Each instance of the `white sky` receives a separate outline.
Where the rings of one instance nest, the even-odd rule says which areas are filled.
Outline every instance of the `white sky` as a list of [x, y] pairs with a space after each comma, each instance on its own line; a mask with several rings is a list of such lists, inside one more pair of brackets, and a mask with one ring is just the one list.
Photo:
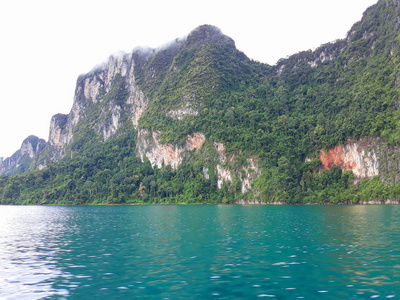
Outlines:
[[129, 52], [137, 46], [146, 46], [157, 47], [179, 37], [184, 36], [199, 25], [210, 24], [219, 27], [222, 32], [235, 40], [237, 48], [253, 59], [274, 65], [279, 59], [303, 50], [313, 49], [322, 44], [344, 37], [353, 24], [360, 20], [366, 8], [376, 3], [378, 0], [249, 0], [245, 1], [227, 0], [204, 0], [200, 1], [180, 0], [33, 0], [0, 1], [0, 157], [8, 157], [20, 148], [22, 141], [29, 135], [35, 135], [48, 140], [50, 120], [55, 113], [69, 113], [72, 106], [76, 80], [79, 74], [86, 73], [96, 65], [105, 61], [110, 54], [122, 51]]

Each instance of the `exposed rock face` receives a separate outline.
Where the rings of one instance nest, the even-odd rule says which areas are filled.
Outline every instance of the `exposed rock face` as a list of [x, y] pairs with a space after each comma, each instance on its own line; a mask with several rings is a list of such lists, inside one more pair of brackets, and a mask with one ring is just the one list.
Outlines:
[[244, 194], [251, 190], [251, 181], [260, 176], [261, 172], [257, 164], [256, 159], [255, 157], [251, 157], [247, 159], [247, 163], [248, 163], [247, 167], [242, 167], [243, 173], [242, 171], [239, 175], [242, 183], [241, 192]]
[[209, 168], [205, 166], [203, 166], [203, 177], [208, 180], [210, 179], [209, 170]]
[[223, 144], [215, 141], [214, 145], [219, 155], [219, 162], [222, 163], [217, 165], [217, 172], [218, 180], [217, 182], [218, 188], [222, 188], [223, 182], [227, 181], [232, 182], [232, 175], [230, 170], [225, 168], [221, 165], [227, 162], [232, 162], [234, 155], [232, 155], [228, 160], [225, 154], [225, 148]]
[[[78, 85], [78, 89], [75, 95], [79, 95], [83, 90], [84, 99], [93, 103], [103, 100], [104, 92], [106, 93], [110, 90], [112, 83], [118, 73], [122, 78], [127, 76], [126, 80], [134, 85], [135, 81], [133, 71], [134, 66], [132, 62], [131, 55], [133, 54], [124, 54], [122, 55], [111, 56], [108, 61], [103, 64], [99, 67], [93, 70], [86, 75], [82, 76], [80, 80], [78, 80], [82, 83]], [[100, 91], [104, 88], [103, 92]], [[80, 100], [84, 100], [81, 97]]]
[[152, 166], [156, 166], [160, 169], [164, 163], [164, 165], [170, 165], [174, 171], [178, 167], [187, 151], [191, 151], [196, 149], [200, 149], [205, 140], [205, 136], [201, 133], [196, 133], [188, 136], [183, 146], [178, 146], [170, 144], [161, 144], [159, 140], [158, 135], [161, 133], [157, 131], [150, 132], [148, 129], [141, 129], [138, 134], [137, 150], [142, 162], [146, 156], [150, 161]]
[[103, 135], [103, 141], [105, 141], [111, 137], [111, 136], [115, 135], [119, 127], [119, 120], [121, 116], [121, 107], [117, 105], [112, 105], [112, 103], [110, 103], [104, 107], [101, 112], [100, 117], [99, 119], [104, 121], [98, 124], [97, 125], [97, 132], [101, 132]]
[[[115, 134], [121, 125], [120, 120], [122, 111], [129, 111], [132, 124], [136, 127], [141, 116], [147, 108], [148, 101], [144, 94], [137, 86], [135, 76], [135, 62], [133, 58], [133, 53], [115, 56], [111, 56], [106, 63], [87, 74], [79, 77], [73, 107], [69, 117], [69, 122], [67, 126], [69, 132], [72, 133], [75, 126], [82, 117], [86, 117], [87, 109], [91, 105], [105, 102], [95, 126], [96, 132], [103, 134], [103, 140], [105, 141]], [[118, 94], [122, 90], [126, 90], [126, 99]], [[67, 144], [72, 140], [68, 139]], [[114, 93], [110, 97], [109, 93]]]
[[60, 147], [66, 143], [66, 142], [70, 137], [64, 134], [65, 127], [68, 120], [68, 115], [58, 114], [52, 117], [50, 125], [49, 138], [48, 143], [53, 146], [56, 147]]
[[29, 170], [34, 159], [44, 148], [46, 144], [44, 140], [39, 138], [35, 136], [30, 136], [24, 140], [21, 146], [20, 150], [16, 151], [11, 157], [5, 159], [1, 158], [0, 161], [0, 175], [12, 175], [20, 171], [25, 171]]
[[130, 81], [129, 90], [130, 88], [130, 95], [126, 103], [131, 105], [131, 116], [132, 123], [135, 128], [137, 128], [139, 120], [142, 115], [145, 111], [148, 105], [148, 100], [145, 96], [143, 92], [139, 89], [132, 83], [132, 85]]
[[[185, 155], [190, 151], [200, 149], [205, 141], [205, 136], [201, 133], [196, 133], [188, 136], [183, 146], [179, 146], [171, 144], [161, 144], [159, 137], [160, 131], [150, 131], [146, 129], [141, 129], [138, 133], [137, 148], [138, 154], [143, 162], [146, 156], [153, 167], [161, 168], [164, 165], [170, 165], [175, 171], [181, 163]], [[257, 164], [257, 159], [253, 157], [246, 158], [247, 165], [234, 168], [233, 165], [236, 155], [232, 154], [227, 157], [225, 151], [225, 146], [221, 143], [215, 141], [214, 146], [218, 153], [216, 169], [217, 175], [217, 187], [222, 189], [224, 182], [232, 183], [235, 175], [241, 181], [241, 192], [244, 194], [251, 190], [251, 181], [259, 176], [261, 172]], [[209, 166], [203, 166], [203, 177], [210, 180], [209, 170]]]
[[232, 182], [232, 175], [230, 170], [223, 167], [219, 164], [217, 166], [217, 170], [218, 180], [217, 182], [218, 188], [222, 188], [224, 182]]
[[339, 145], [327, 151], [321, 150], [319, 158], [321, 161], [321, 169], [325, 170], [329, 169], [334, 165], [340, 166], [343, 171], [352, 171], [355, 176], [355, 183], [357, 183], [364, 177], [372, 178], [375, 176], [379, 175], [379, 163], [376, 150], [359, 141], [357, 142], [350, 141], [345, 145]]
[[193, 109], [189, 107], [190, 108], [186, 108], [174, 110], [169, 111], [166, 115], [171, 117], [175, 119], [181, 120], [187, 115], [192, 115], [196, 116], [198, 115], [198, 111], [194, 110]]
[[333, 60], [338, 54], [329, 53], [325, 53], [324, 49], [320, 49], [321, 52], [318, 54], [316, 54], [316, 56], [314, 60], [307, 63], [312, 67], [315, 67], [323, 63], [323, 62]]
[[[74, 130], [80, 120], [88, 116], [88, 109], [95, 105], [103, 105], [94, 125], [94, 128], [97, 133], [102, 133], [104, 141], [116, 134], [117, 130], [121, 126], [120, 121], [122, 106], [127, 106], [123, 108], [130, 112], [133, 126], [137, 126], [140, 117], [147, 107], [148, 101], [143, 93], [136, 84], [134, 71], [135, 65], [132, 53], [120, 55], [111, 56], [108, 61], [97, 67], [87, 74], [81, 75], [78, 79], [72, 109], [68, 116], [58, 114], [53, 117], [50, 126], [50, 131], [49, 142], [52, 147], [61, 150], [60, 154], [57, 159], [63, 157], [62, 149], [72, 142], [74, 134]], [[118, 95], [108, 96], [110, 92], [116, 93], [113, 89], [118, 91], [122, 89], [126, 90], [127, 95], [125, 101], [121, 103], [114, 100]]]
[[43, 139], [40, 139], [34, 136], [31, 136], [24, 140], [21, 146], [20, 153], [22, 156], [26, 155], [30, 157], [30, 158], [34, 158], [36, 154], [42, 150], [44, 146], [45, 142]]
[[321, 46], [314, 51], [305, 51], [295, 54], [289, 58], [279, 60], [275, 67], [276, 73], [278, 76], [285, 72], [289, 72], [292, 70], [302, 66], [309, 66], [313, 68], [318, 66], [327, 61], [330, 61], [338, 57], [343, 51], [348, 43], [346, 40], [338, 40], [332, 43], [325, 44]]
[[[117, 134], [122, 125], [121, 120], [122, 113], [128, 114], [133, 126], [136, 127], [141, 116], [147, 108], [148, 101], [144, 94], [137, 86], [134, 72], [135, 66], [132, 53], [114, 56], [112, 56], [104, 63], [97, 67], [87, 74], [78, 77], [72, 109], [68, 115], [58, 114], [52, 117], [50, 124], [49, 138], [46, 149], [46, 155], [41, 158], [37, 166], [38, 169], [42, 169], [49, 164], [57, 161], [65, 156], [69, 145], [73, 142], [76, 127], [81, 120], [87, 121], [95, 132], [102, 135], [104, 141]], [[98, 106], [98, 115], [93, 115], [93, 109]]]
[[72, 139], [72, 132], [66, 130], [66, 126], [68, 121], [68, 115], [58, 114], [53, 116], [51, 120], [50, 125], [49, 137], [47, 145], [47, 150], [49, 154], [48, 157], [48, 161], [42, 162], [38, 168], [42, 169], [49, 163], [61, 159], [65, 154], [65, 150], [64, 145], [68, 144]]
[[[207, 43], [227, 45], [233, 50], [236, 46], [232, 39], [222, 34], [220, 30], [213, 26], [205, 25], [193, 30], [188, 37], [171, 43], [158, 49], [149, 49], [137, 48], [131, 53], [111, 56], [108, 60], [88, 73], [78, 76], [72, 108], [68, 115], [58, 114], [52, 117], [50, 124], [49, 138], [42, 155], [36, 157], [35, 168], [42, 169], [54, 162], [58, 161], [67, 155], [72, 155], [72, 143], [80, 137], [76, 133], [83, 129], [86, 139], [90, 140], [89, 136], [94, 131], [96, 138], [105, 141], [121, 132], [130, 120], [133, 127], [137, 128], [139, 120], [148, 107], [149, 102], [146, 96], [137, 83], [136, 76], [140, 77], [145, 91], [147, 85], [154, 83], [164, 71], [164, 64], [157, 63], [161, 60], [170, 59], [171, 73], [179, 72], [180, 63], [174, 63], [173, 58], [185, 44], [186, 49], [198, 48]], [[167, 144], [161, 144], [159, 137], [160, 132], [143, 129], [138, 132], [137, 151], [142, 160], [147, 157], [154, 166], [170, 165], [174, 170], [180, 165], [184, 157], [192, 150], [200, 150], [205, 140], [205, 136], [201, 133], [196, 133], [189, 135], [183, 145]], [[201, 97], [188, 86], [165, 114], [174, 119], [181, 120], [186, 116], [197, 116]], [[242, 190], [244, 194], [250, 187], [252, 162], [238, 174], [227, 167], [225, 163], [232, 163], [234, 155], [227, 159], [223, 153], [223, 144], [217, 168], [218, 178], [218, 186], [222, 187], [224, 181], [232, 182], [234, 175], [242, 180]], [[27, 155], [33, 159], [35, 155], [33, 149], [26, 145], [20, 150], [21, 155]], [[0, 164], [4, 170], [4, 164], [12, 161], [6, 159]], [[208, 166], [204, 165], [205, 174], [208, 179]]]
[[[149, 101], [137, 84], [136, 75], [142, 78], [147, 85], [156, 82], [157, 76], [167, 70], [159, 69], [163, 64], [153, 63], [149, 68], [143, 67], [154, 57], [160, 55], [159, 59], [172, 59], [183, 44], [189, 49], [200, 46], [207, 42], [222, 43], [235, 47], [234, 41], [221, 33], [218, 28], [211, 26], [201, 26], [195, 30], [184, 40], [176, 41], [167, 47], [156, 49], [136, 49], [131, 53], [111, 56], [106, 62], [78, 78], [72, 109], [68, 115], [58, 114], [53, 117], [50, 124], [49, 140], [45, 148], [46, 156], [37, 163], [36, 168], [41, 168], [64, 157], [81, 121], [105, 141], [119, 133], [124, 124], [130, 122], [137, 129], [139, 120], [148, 107]], [[358, 142], [350, 142], [344, 146], [340, 145], [326, 152], [320, 151], [321, 169], [330, 169], [334, 164], [341, 166], [344, 171], [353, 170], [357, 182], [364, 177], [372, 177], [380, 174], [379, 168], [384, 169], [377, 159], [383, 155], [377, 148], [363, 146]], [[141, 129], [138, 134], [137, 151], [142, 160], [147, 157], [153, 166], [169, 165], [174, 169], [178, 168], [184, 157], [189, 151], [201, 149], [206, 137], [201, 133], [195, 133], [187, 138], [183, 145], [161, 144], [159, 137], [160, 132]], [[227, 155], [223, 144], [216, 142], [214, 147], [219, 156], [216, 161], [217, 186], [222, 189], [224, 182], [232, 183], [239, 178], [243, 195], [251, 189], [251, 181], [260, 175], [256, 157], [248, 157], [244, 166], [235, 165], [235, 155], [240, 155], [240, 152]], [[282, 60], [274, 67], [277, 73], [289, 72], [299, 66], [309, 66], [314, 67], [338, 57], [346, 44], [350, 43], [358, 31], [351, 31], [346, 40], [324, 45], [313, 52], [307, 51], [294, 55], [291, 60], [287, 59]], [[164, 115], [181, 121], [185, 116], [195, 116], [199, 114], [199, 107], [195, 105], [202, 98], [189, 88], [184, 91]], [[24, 141], [19, 151], [10, 158], [0, 161], [0, 175], [20, 166], [20, 161], [22, 157], [34, 160], [44, 147], [43, 142], [33, 143], [30, 138], [29, 142]], [[179, 72], [179, 63], [169, 63], [170, 74]], [[204, 177], [209, 178], [210, 165], [205, 164], [203, 170]], [[364, 39], [373, 38], [373, 34], [366, 32], [362, 34]], [[394, 169], [388, 165], [387, 169]], [[140, 75], [143, 70], [144, 76]]]
[[251, 157], [247, 158], [247, 166], [241, 166], [239, 170], [234, 171], [227, 166], [233, 162], [235, 158], [235, 154], [231, 154], [228, 158], [225, 153], [225, 148], [223, 144], [215, 141], [214, 146], [219, 154], [219, 158], [220, 164], [217, 164], [217, 173], [218, 179], [217, 184], [219, 188], [222, 188], [224, 182], [232, 182], [235, 175], [238, 177], [241, 183], [241, 192], [244, 194], [251, 190], [251, 181], [260, 176], [261, 172], [258, 167], [255, 157]]

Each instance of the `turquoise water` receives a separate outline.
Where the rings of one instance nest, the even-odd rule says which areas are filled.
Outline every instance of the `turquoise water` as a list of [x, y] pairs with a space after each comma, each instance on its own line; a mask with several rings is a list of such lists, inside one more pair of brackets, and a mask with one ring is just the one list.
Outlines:
[[400, 206], [273, 206], [175, 205], [171, 206], [62, 206], [51, 207], [33, 206], [0, 206], [0, 299], [254, 299], [262, 298], [283, 299], [343, 299], [400, 298]]

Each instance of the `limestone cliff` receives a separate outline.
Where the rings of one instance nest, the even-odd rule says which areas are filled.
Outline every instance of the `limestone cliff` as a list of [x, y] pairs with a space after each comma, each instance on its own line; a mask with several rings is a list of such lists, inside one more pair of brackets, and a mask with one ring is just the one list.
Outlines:
[[[52, 117], [50, 124], [49, 137], [46, 149], [48, 153], [48, 159], [46, 163], [54, 162], [62, 158], [65, 154], [65, 147], [72, 139], [72, 133], [67, 132], [66, 127], [68, 120], [68, 115], [61, 114], [57, 114]], [[47, 165], [41, 164], [38, 169], [44, 168]]]
[[340, 166], [343, 171], [352, 171], [355, 177], [355, 183], [359, 183], [362, 178], [372, 178], [379, 175], [379, 163], [375, 148], [371, 148], [371, 143], [367, 143], [362, 140], [358, 141], [350, 141], [345, 145], [338, 145], [335, 147], [326, 151], [321, 149], [319, 157], [321, 164], [321, 170], [329, 169], [334, 165]]
[[[67, 155], [74, 140], [75, 134], [82, 131], [82, 127], [86, 127], [100, 137], [103, 142], [107, 140], [111, 137], [117, 135], [121, 128], [137, 127], [138, 121], [147, 107], [148, 101], [144, 94], [137, 86], [134, 72], [135, 66], [135, 62], [133, 58], [133, 53], [111, 56], [107, 61], [98, 66], [88, 73], [78, 77], [72, 108], [68, 115], [58, 114], [51, 119], [49, 137], [44, 153], [39, 157], [37, 168], [41, 169], [52, 163], [61, 159]], [[126, 116], [122, 122], [121, 118]], [[127, 125], [126, 119], [130, 121]]]
[[140, 117], [146, 108], [148, 101], [141, 90], [137, 86], [134, 73], [135, 63], [131, 53], [109, 57], [107, 62], [96, 68], [87, 74], [79, 76], [75, 94], [73, 107], [69, 115], [66, 127], [67, 138], [65, 139], [66, 145], [72, 141], [74, 128], [82, 118], [87, 118], [89, 113], [89, 109], [98, 104], [100, 112], [94, 116], [96, 119], [92, 120], [95, 131], [103, 136], [103, 142], [115, 134], [122, 124], [120, 121], [122, 109], [128, 113], [133, 126], [137, 126]]
[[143, 162], [145, 156], [148, 158], [152, 166], [160, 168], [164, 165], [170, 165], [174, 171], [181, 163], [184, 156], [190, 151], [200, 149], [205, 140], [205, 136], [201, 133], [195, 133], [187, 137], [185, 144], [181, 146], [170, 144], [161, 144], [158, 135], [161, 133], [157, 131], [151, 132], [145, 129], [141, 129], [138, 134], [137, 151]]
[[[203, 145], [206, 139], [203, 133], [196, 133], [188, 136], [183, 145], [166, 144], [162, 144], [159, 139], [160, 131], [154, 131], [152, 132], [146, 129], [141, 129], [138, 134], [137, 147], [138, 154], [143, 162], [145, 157], [149, 160], [152, 166], [159, 168], [169, 165], [173, 171], [177, 169], [186, 155], [190, 155], [191, 150], [201, 151]], [[225, 153], [225, 148], [223, 144], [218, 142], [214, 142], [214, 147], [218, 154], [215, 158], [216, 168], [217, 184], [218, 188], [222, 188], [224, 181], [231, 185], [234, 177], [240, 179], [241, 191], [245, 195], [251, 188], [251, 181], [259, 176], [261, 172], [257, 164], [257, 159], [253, 157], [246, 158], [246, 165], [237, 167], [235, 164], [235, 154], [232, 154], [227, 157]], [[210, 167], [206, 162], [203, 168], [203, 175], [205, 179], [210, 179], [209, 173]]]
[[[136, 48], [133, 52], [111, 56], [107, 61], [78, 78], [71, 111], [67, 114], [57, 114], [51, 119], [48, 143], [24, 143], [16, 156], [0, 161], [0, 174], [12, 174], [36, 168], [41, 169], [64, 158], [79, 161], [90, 160], [95, 167], [86, 173], [102, 172], [106, 164], [96, 163], [107, 156], [113, 157], [116, 148], [115, 159], [106, 168], [114, 173], [113, 179], [117, 184], [124, 178], [126, 186], [138, 185], [139, 191], [114, 191], [113, 197], [144, 197], [147, 183], [146, 172], [138, 172], [136, 167], [117, 174], [122, 161], [130, 166], [149, 160], [153, 168], [168, 166], [174, 171], [192, 172], [190, 162], [195, 164], [194, 178], [199, 182], [222, 194], [226, 191], [236, 198], [248, 193], [254, 180], [270, 189], [280, 185], [275, 194], [264, 189], [263, 194], [286, 199], [289, 188], [292, 196], [299, 196], [302, 163], [305, 157], [313, 154], [321, 160], [320, 170], [326, 170], [337, 164], [344, 171], [353, 171], [357, 185], [363, 178], [379, 176], [381, 181], [399, 182], [400, 159], [399, 136], [394, 134], [398, 121], [390, 113], [392, 108], [398, 110], [398, 89], [386, 94], [393, 86], [398, 87], [397, 61], [386, 62], [388, 56], [395, 56], [397, 44], [390, 46], [385, 57], [381, 57], [381, 50], [373, 53], [378, 31], [367, 31], [369, 22], [364, 25], [355, 25], [346, 39], [322, 46], [315, 51], [305, 51], [279, 61], [276, 66], [269, 66], [250, 60], [236, 48], [233, 40], [223, 35], [219, 29], [208, 25], [201, 26], [189, 34], [187, 38], [179, 39], [157, 49]], [[366, 138], [347, 142], [330, 149], [320, 150], [321, 145], [334, 145], [354, 136]], [[372, 126], [356, 130], [367, 111]], [[94, 174], [87, 184], [89, 194], [98, 189], [90, 185], [99, 179]], [[370, 133], [393, 140], [392, 147], [381, 138], [367, 138]], [[380, 87], [365, 94], [358, 94], [361, 85], [366, 91], [371, 87]], [[159, 192], [159, 197], [169, 197], [170, 193]], [[377, 57], [370, 64], [367, 59], [373, 54]], [[388, 65], [385, 70], [380, 70], [381, 61]], [[149, 169], [146, 165], [147, 173], [163, 173]], [[77, 176], [83, 185], [87, 177]], [[317, 167], [313, 168], [307, 175], [315, 174]], [[358, 108], [362, 108], [363, 114], [356, 115]], [[393, 98], [397, 98], [397, 106], [392, 103]], [[105, 146], [96, 153], [98, 145]], [[379, 78], [372, 77], [379, 70]], [[152, 184], [154, 198], [156, 184]], [[340, 125], [349, 123], [345, 129]], [[112, 180], [107, 177], [104, 182]]]
[[[195, 49], [206, 43], [227, 43], [234, 47], [233, 40], [223, 35], [218, 28], [211, 26], [201, 26], [190, 34], [187, 38], [177, 39], [170, 43], [157, 49], [143, 48], [135, 48], [132, 52], [110, 56], [108, 60], [96, 67], [88, 73], [78, 77], [72, 107], [68, 115], [57, 114], [52, 117], [50, 124], [49, 138], [44, 150], [36, 160], [36, 168], [41, 169], [67, 156], [72, 156], [74, 142], [81, 143], [78, 139], [82, 139], [86, 142], [104, 142], [132, 127], [137, 129], [141, 116], [145, 113], [149, 103], [148, 96], [140, 87], [137, 77], [140, 77], [141, 85], [145, 87], [150, 87], [146, 92], [153, 97], [156, 104], [159, 96], [151, 93], [151, 87], [158, 86], [166, 74], [170, 72], [169, 76], [181, 76], [181, 66], [179, 60], [173, 59], [183, 49]], [[198, 94], [198, 89], [183, 81], [177, 80], [183, 85], [174, 89], [182, 91], [169, 110], [162, 112], [165, 116], [180, 120], [189, 115], [196, 117], [199, 113], [197, 108], [201, 103], [201, 94]], [[150, 152], [145, 155], [151, 157], [155, 155], [154, 163], [159, 167], [161, 163], [170, 164], [175, 168], [181, 160], [181, 152], [202, 146], [191, 145], [190, 142], [179, 149], [169, 145], [164, 146], [164, 155]], [[193, 139], [202, 138], [201, 134], [195, 135]], [[207, 77], [207, 70], [203, 71], [202, 76]], [[153, 131], [154, 139], [156, 141], [157, 131]], [[143, 134], [143, 130], [139, 135], [139, 141]], [[147, 148], [145, 144], [141, 146], [141, 149]], [[171, 150], [176, 154], [171, 156]]]
[[[246, 164], [237, 166], [235, 163], [235, 154], [231, 154], [227, 157], [226, 155], [224, 143], [215, 142], [214, 146], [217, 151], [219, 155], [219, 162], [217, 165], [217, 173], [218, 179], [217, 183], [219, 188], [222, 188], [224, 182], [228, 182], [232, 184], [234, 177], [238, 178], [240, 182], [240, 189], [242, 194], [246, 194], [251, 188], [251, 181], [255, 179], [260, 176], [261, 172], [258, 166], [257, 159], [256, 157], [248, 157], [246, 160]], [[241, 155], [240, 151], [238, 154]]]
[[[363, 178], [367, 178], [371, 179], [376, 176], [379, 176], [381, 181], [393, 184], [400, 182], [400, 148], [397, 146], [390, 145], [380, 138], [366, 138], [355, 141], [356, 140], [348, 140], [346, 144], [342, 145], [338, 145], [333, 148], [327, 150], [323, 149], [320, 151], [318, 159], [321, 161], [320, 170], [328, 170], [334, 165], [341, 167], [342, 171], [352, 171], [355, 177], [355, 184], [359, 184]], [[311, 159], [307, 159], [309, 162]]]
[[14, 153], [11, 157], [5, 159], [1, 158], [0, 163], [0, 175], [12, 175], [23, 172], [31, 170], [34, 162], [35, 157], [43, 150], [46, 144], [44, 140], [39, 138], [35, 136], [30, 136], [23, 141], [20, 149]]

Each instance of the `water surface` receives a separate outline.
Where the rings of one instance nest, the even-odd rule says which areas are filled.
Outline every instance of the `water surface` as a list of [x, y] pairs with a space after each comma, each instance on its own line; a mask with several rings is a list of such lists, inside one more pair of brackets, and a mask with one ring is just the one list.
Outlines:
[[168, 299], [253, 299], [264, 298], [287, 299], [343, 299], [400, 298], [400, 206], [237, 206], [209, 205], [161, 206], [0, 206], [0, 299], [125, 299], [129, 298]]

